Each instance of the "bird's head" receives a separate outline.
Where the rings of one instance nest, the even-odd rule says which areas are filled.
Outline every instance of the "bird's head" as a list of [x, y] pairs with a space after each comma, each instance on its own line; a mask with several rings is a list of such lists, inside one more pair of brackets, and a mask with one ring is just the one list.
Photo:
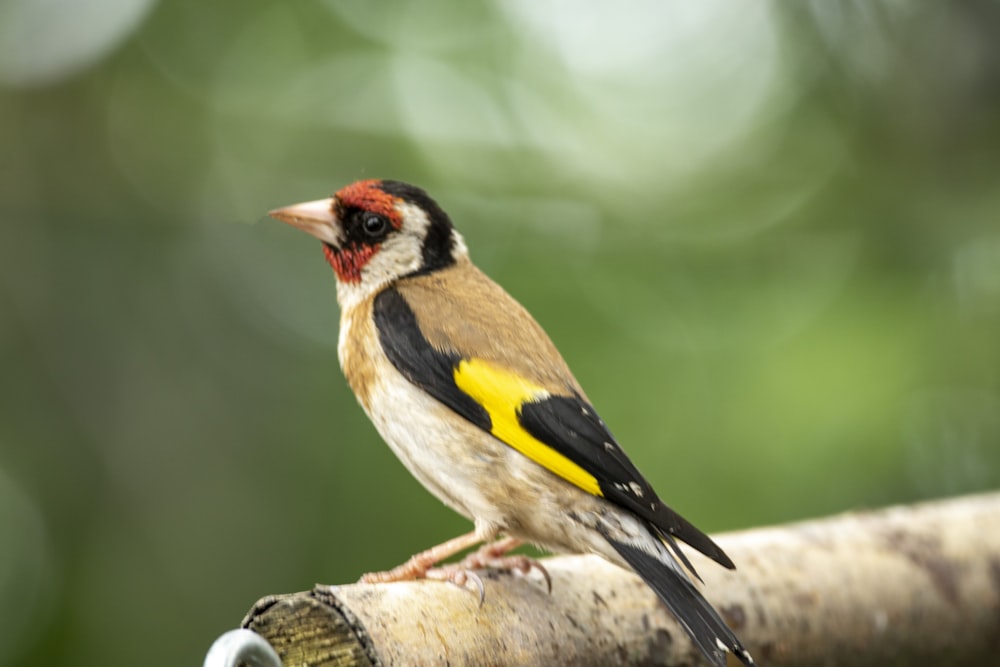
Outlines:
[[364, 297], [403, 276], [435, 271], [453, 264], [467, 253], [462, 237], [453, 227], [448, 215], [421, 189], [402, 182], [387, 180], [363, 180], [344, 187], [330, 198], [293, 205], [271, 211], [271, 216], [307, 232], [322, 241], [325, 255], [336, 274], [340, 296]]

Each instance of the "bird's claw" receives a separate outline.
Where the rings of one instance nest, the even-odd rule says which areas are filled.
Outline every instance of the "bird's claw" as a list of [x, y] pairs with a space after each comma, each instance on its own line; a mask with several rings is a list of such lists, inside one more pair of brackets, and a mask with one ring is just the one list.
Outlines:
[[469, 591], [468, 583], [472, 583], [478, 593], [480, 608], [485, 600], [485, 586], [480, 576], [474, 571], [464, 566], [464, 563], [446, 565], [428, 570], [425, 574], [425, 578], [430, 579], [447, 582]]
[[546, 583], [548, 593], [551, 594], [552, 588], [552, 582], [551, 577], [546, 568], [537, 560], [524, 555], [498, 556], [484, 557], [477, 552], [466, 557], [460, 564], [465, 570], [482, 569], [488, 569], [512, 572], [517, 571], [524, 575], [530, 574], [532, 570], [538, 571], [543, 577]]

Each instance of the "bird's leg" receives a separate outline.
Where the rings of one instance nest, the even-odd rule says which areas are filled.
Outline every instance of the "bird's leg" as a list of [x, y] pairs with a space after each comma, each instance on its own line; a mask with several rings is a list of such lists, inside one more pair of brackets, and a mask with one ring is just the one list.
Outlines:
[[545, 567], [536, 560], [524, 555], [506, 555], [512, 550], [522, 545], [524, 540], [508, 536], [496, 541], [485, 543], [476, 551], [469, 554], [460, 562], [439, 567], [427, 572], [427, 576], [434, 578], [446, 578], [450, 581], [464, 585], [465, 581], [460, 582], [454, 580], [474, 575], [473, 570], [482, 569], [492, 569], [504, 571], [516, 571], [527, 574], [536, 569], [545, 578], [548, 590], [551, 593], [551, 578]]
[[525, 543], [519, 538], [507, 536], [495, 541], [485, 543], [477, 550], [469, 554], [461, 562], [471, 568], [481, 569], [487, 567], [493, 567], [493, 564], [496, 560], [504, 558], [509, 552]]
[[482, 535], [476, 530], [449, 540], [417, 554], [401, 565], [387, 571], [367, 573], [361, 577], [360, 583], [385, 583], [425, 578], [434, 565], [447, 558], [459, 552], [483, 541]]

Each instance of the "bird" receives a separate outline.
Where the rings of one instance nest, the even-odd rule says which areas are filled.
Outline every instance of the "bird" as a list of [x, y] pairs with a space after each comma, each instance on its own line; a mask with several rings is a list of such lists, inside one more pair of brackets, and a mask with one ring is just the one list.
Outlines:
[[[555, 553], [590, 553], [633, 571], [658, 595], [708, 661], [721, 667], [728, 651], [746, 665], [754, 665], [753, 657], [694, 584], [699, 575], [676, 541], [680, 540], [729, 570], [736, 565], [713, 540], [665, 504], [626, 454], [590, 402], [553, 342], [525, 308], [472, 263], [464, 238], [438, 203], [419, 187], [395, 180], [365, 179], [344, 186], [331, 197], [274, 209], [269, 216], [316, 236], [335, 275], [340, 317], [338, 356], [345, 378], [377, 431], [414, 477], [444, 504], [472, 521], [475, 530], [420, 553], [393, 570], [365, 575], [361, 581], [384, 582], [435, 576], [461, 584], [468, 580], [468, 566], [496, 565], [525, 571], [536, 565], [524, 556], [507, 556], [508, 552], [526, 542]], [[434, 567], [460, 551], [482, 544], [481, 548], [457, 566]]]

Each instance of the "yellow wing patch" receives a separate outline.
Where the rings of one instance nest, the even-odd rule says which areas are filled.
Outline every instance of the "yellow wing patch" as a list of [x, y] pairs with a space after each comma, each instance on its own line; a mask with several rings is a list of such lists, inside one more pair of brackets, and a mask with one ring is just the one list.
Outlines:
[[548, 391], [513, 372], [481, 359], [461, 360], [453, 372], [456, 386], [483, 407], [491, 418], [493, 435], [540, 465], [592, 495], [602, 495], [596, 478], [567, 457], [533, 436], [520, 425], [517, 414], [518, 409], [525, 403], [544, 399], [551, 395]]

